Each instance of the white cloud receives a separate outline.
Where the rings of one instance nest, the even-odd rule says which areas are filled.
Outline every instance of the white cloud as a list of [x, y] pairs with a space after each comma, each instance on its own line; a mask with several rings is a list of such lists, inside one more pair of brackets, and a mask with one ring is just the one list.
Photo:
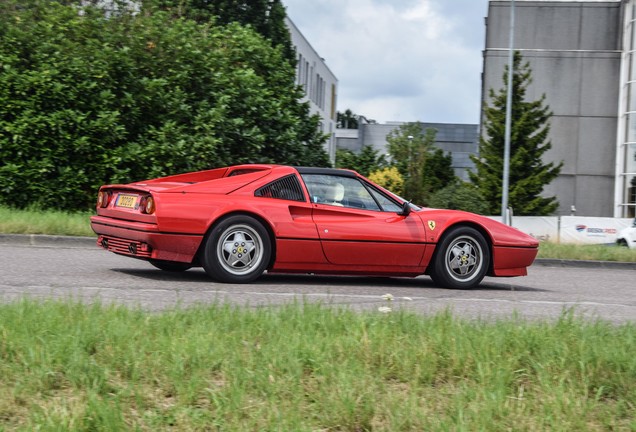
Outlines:
[[338, 110], [351, 109], [356, 113], [382, 122], [395, 120], [406, 121], [478, 123], [484, 24], [487, 0], [359, 0], [284, 0], [290, 17], [326, 62], [339, 80]]

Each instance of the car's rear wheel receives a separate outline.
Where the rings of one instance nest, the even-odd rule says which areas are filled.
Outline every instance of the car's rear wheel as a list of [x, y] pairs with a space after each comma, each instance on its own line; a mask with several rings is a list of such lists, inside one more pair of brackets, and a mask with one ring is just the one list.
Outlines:
[[270, 260], [271, 252], [271, 241], [267, 231], [261, 223], [252, 217], [243, 215], [236, 215], [223, 220], [213, 228], [207, 240], [203, 254], [203, 266], [206, 272], [215, 280], [228, 283], [249, 283], [258, 278], [265, 270]]
[[193, 266], [191, 264], [187, 263], [169, 261], [155, 260], [148, 261], [155, 267], [161, 270], [171, 272], [182, 272], [188, 270]]
[[627, 241], [625, 239], [621, 238], [616, 240], [617, 245], [621, 247], [628, 247]]
[[430, 276], [436, 283], [444, 287], [458, 289], [466, 289], [475, 287], [482, 281], [488, 270], [490, 259], [490, 251], [487, 242], [482, 234], [474, 228], [463, 226], [451, 228], [444, 235], [437, 247], [433, 260]]

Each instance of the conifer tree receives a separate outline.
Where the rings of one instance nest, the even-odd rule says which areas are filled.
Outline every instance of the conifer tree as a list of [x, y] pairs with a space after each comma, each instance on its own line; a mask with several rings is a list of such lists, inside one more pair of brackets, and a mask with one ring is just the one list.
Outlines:
[[[513, 78], [509, 178], [509, 204], [515, 215], [547, 215], [552, 213], [559, 207], [555, 196], [547, 197], [541, 196], [544, 187], [558, 176], [563, 163], [543, 162], [542, 157], [552, 147], [548, 137], [550, 128], [549, 121], [552, 114], [545, 102], [545, 94], [537, 101], [525, 101], [527, 87], [532, 81], [529, 63], [522, 63], [522, 55], [515, 51], [513, 65]], [[489, 95], [492, 105], [484, 107], [484, 132], [480, 138], [479, 155], [471, 157], [476, 167], [476, 172], [470, 172], [470, 179], [487, 202], [489, 214], [499, 214], [501, 210], [503, 161], [504, 155], [506, 105], [507, 101], [507, 83], [497, 92], [490, 88]], [[508, 82], [508, 66], [503, 75], [504, 84]]]

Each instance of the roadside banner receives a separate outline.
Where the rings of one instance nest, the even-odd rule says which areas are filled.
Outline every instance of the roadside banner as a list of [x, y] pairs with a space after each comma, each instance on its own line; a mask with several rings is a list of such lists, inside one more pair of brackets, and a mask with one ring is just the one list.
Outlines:
[[524, 217], [514, 217], [512, 221], [512, 226], [527, 234], [528, 234], [540, 241], [559, 242], [559, 217], [536, 217], [526, 216]]
[[560, 239], [560, 243], [567, 243], [604, 244], [612, 244], [616, 242], [617, 234], [624, 228], [630, 225], [632, 219], [606, 218], [566, 216], [561, 216]]
[[[512, 219], [512, 226], [528, 234], [541, 241], [549, 241], [557, 243], [590, 244], [612, 244], [616, 242], [617, 234], [624, 228], [632, 225], [634, 219], [618, 218], [584, 217], [572, 216], [549, 216], [543, 217], [517, 216]], [[494, 216], [490, 218], [500, 221], [501, 216]]]

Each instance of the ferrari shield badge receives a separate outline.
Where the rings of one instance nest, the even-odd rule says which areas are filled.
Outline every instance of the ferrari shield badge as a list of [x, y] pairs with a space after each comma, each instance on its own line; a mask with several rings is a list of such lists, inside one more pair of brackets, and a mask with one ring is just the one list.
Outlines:
[[428, 226], [431, 231], [433, 231], [434, 230], [436, 226], [436, 222], [432, 220], [428, 220]]

